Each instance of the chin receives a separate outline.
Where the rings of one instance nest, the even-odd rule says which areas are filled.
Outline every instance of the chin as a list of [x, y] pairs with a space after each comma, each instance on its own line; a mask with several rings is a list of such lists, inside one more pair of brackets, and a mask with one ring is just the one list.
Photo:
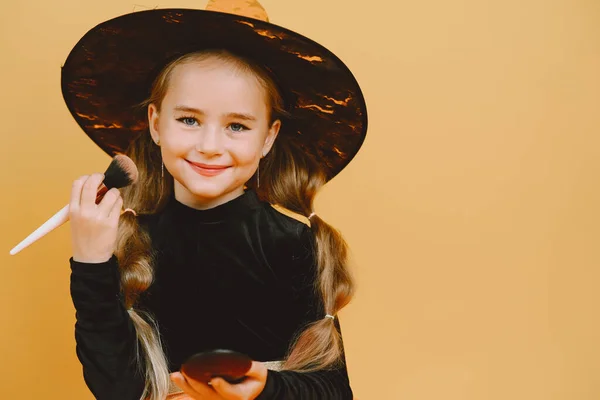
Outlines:
[[188, 189], [191, 194], [200, 198], [211, 199], [217, 198], [229, 192], [228, 188], [222, 187], [219, 185], [193, 185], [192, 187], [188, 186]]
[[217, 181], [213, 182], [207, 181], [209, 182], [193, 182], [186, 186], [189, 192], [193, 195], [200, 198], [207, 199], [215, 199], [228, 194], [236, 190], [241, 187], [243, 188], [243, 184], [238, 185], [232, 182], [226, 183]]

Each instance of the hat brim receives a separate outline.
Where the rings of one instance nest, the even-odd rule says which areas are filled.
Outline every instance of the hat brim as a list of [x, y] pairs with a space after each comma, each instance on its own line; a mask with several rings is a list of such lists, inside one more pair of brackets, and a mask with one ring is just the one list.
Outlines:
[[207, 49], [225, 49], [269, 68], [282, 92], [287, 109], [292, 117], [283, 132], [294, 137], [298, 144], [323, 165], [328, 179], [332, 178], [348, 164], [357, 153], [365, 138], [367, 127], [367, 112], [363, 95], [355, 78], [343, 62], [325, 47], [297, 33], [271, 23], [226, 13], [191, 9], [157, 9], [128, 14], [103, 22], [87, 32], [73, 48], [62, 68], [62, 93], [68, 108], [79, 125], [98, 146], [111, 156], [125, 152], [131, 141], [147, 129], [147, 116], [136, 107], [148, 97], [152, 82], [159, 71], [172, 59], [189, 52]]

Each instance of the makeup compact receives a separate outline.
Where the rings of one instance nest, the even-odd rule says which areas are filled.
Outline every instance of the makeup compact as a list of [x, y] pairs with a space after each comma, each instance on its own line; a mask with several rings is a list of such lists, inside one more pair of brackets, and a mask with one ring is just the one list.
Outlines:
[[247, 373], [250, 369], [253, 361], [248, 355], [231, 350], [217, 349], [195, 354], [188, 358], [182, 365], [180, 370], [188, 376], [198, 381], [208, 384], [212, 378], [220, 377], [230, 383], [238, 383], [244, 380]]

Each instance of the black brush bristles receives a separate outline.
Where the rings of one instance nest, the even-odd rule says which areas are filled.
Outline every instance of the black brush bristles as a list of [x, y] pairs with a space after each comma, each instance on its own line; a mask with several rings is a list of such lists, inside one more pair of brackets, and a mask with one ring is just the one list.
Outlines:
[[105, 173], [105, 178], [103, 182], [108, 189], [113, 188], [120, 188], [128, 186], [136, 182], [138, 178], [138, 171], [134, 162], [127, 156], [120, 154], [115, 156]]

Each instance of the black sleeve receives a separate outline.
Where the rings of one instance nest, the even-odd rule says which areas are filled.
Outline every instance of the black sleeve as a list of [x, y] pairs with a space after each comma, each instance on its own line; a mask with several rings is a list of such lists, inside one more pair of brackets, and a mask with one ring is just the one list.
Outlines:
[[[353, 400], [353, 395], [345, 363], [345, 357], [342, 355], [343, 364], [333, 369], [327, 369], [311, 372], [279, 371], [275, 371], [269, 370], [265, 387], [256, 400], [277, 400], [281, 399], [290, 400]], [[336, 319], [336, 326], [339, 330], [339, 324]]]
[[117, 260], [114, 256], [105, 263], [79, 263], [70, 258], [71, 272], [70, 290], [76, 313], [75, 335], [77, 356], [83, 367], [84, 380], [97, 400], [139, 400], [143, 391], [144, 380], [135, 363], [136, 336], [133, 324], [119, 296], [119, 276]]

